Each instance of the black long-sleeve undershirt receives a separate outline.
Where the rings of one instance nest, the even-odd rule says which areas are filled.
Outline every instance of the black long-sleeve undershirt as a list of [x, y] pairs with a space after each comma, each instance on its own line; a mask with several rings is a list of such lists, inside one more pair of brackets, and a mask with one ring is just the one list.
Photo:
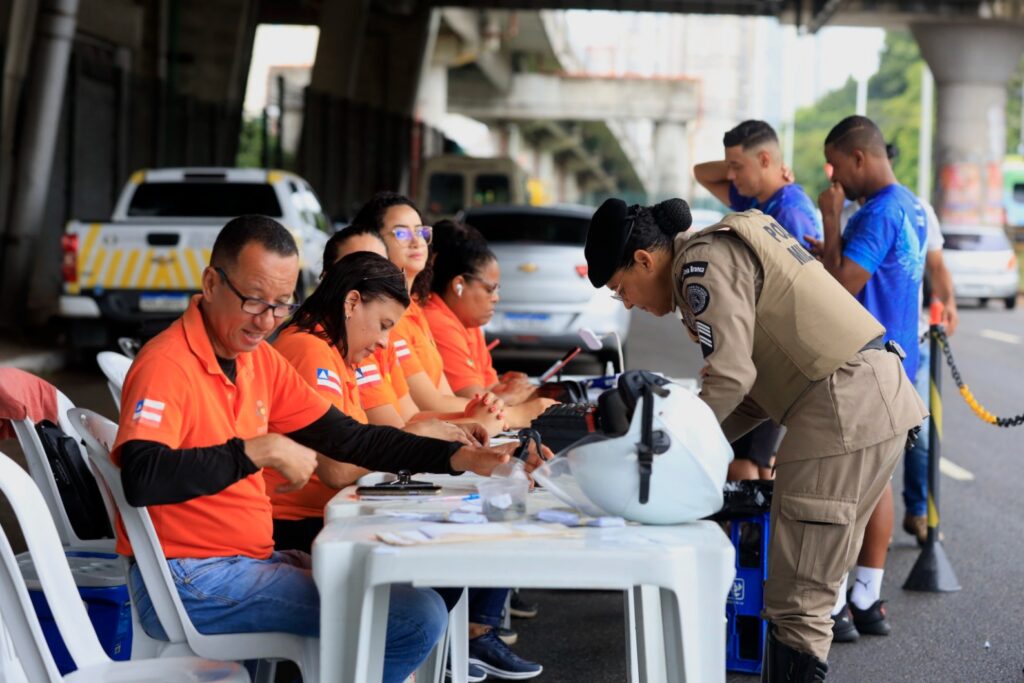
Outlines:
[[[158, 441], [130, 440], [121, 446], [122, 483], [128, 503], [135, 507], [179, 503], [201, 496], [216, 493], [260, 469], [246, 456], [242, 439], [234, 438], [225, 443], [201, 448], [173, 449]], [[323, 416], [309, 425], [286, 435], [297, 442], [333, 459], [380, 471], [410, 470], [414, 472], [455, 473], [450, 467], [450, 458], [462, 444], [416, 436], [391, 427], [363, 425], [332, 406]]]

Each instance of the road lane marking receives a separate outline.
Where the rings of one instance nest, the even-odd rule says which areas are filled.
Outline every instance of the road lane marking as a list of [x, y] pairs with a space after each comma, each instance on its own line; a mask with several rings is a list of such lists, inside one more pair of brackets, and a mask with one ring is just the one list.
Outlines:
[[1020, 344], [1022, 340], [1020, 336], [989, 329], [982, 329], [979, 334], [982, 337], [1011, 344]]
[[953, 479], [960, 481], [973, 481], [975, 478], [973, 473], [945, 458], [941, 456], [939, 466], [941, 473]]

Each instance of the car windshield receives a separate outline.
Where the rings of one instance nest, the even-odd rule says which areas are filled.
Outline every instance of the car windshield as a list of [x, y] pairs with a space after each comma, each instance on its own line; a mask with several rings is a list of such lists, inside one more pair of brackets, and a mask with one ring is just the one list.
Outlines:
[[580, 217], [568, 215], [554, 215], [519, 213], [475, 214], [471, 212], [466, 217], [466, 223], [478, 229], [490, 243], [542, 243], [581, 246], [585, 244], [590, 217]]
[[464, 179], [461, 174], [453, 173], [436, 173], [430, 176], [428, 195], [428, 212], [434, 215], [453, 215], [463, 208], [464, 198]]
[[967, 251], [1002, 251], [1012, 249], [1008, 239], [1002, 232], [993, 231], [981, 233], [966, 233], [948, 232], [944, 233], [944, 248], [948, 250]]
[[137, 217], [227, 218], [247, 214], [259, 214], [272, 217], [282, 217], [282, 211], [273, 187], [265, 183], [252, 183], [187, 181], [183, 182], [148, 182], [139, 186], [132, 196], [127, 215]]

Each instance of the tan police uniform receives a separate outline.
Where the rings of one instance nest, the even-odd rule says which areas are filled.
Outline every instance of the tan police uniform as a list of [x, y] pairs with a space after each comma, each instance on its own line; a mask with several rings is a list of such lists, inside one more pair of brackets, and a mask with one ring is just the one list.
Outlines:
[[700, 344], [707, 366], [701, 396], [714, 411], [731, 442], [768, 418], [788, 428], [777, 455], [764, 616], [774, 624], [776, 637], [785, 644], [826, 661], [832, 637], [830, 613], [843, 575], [858, 555], [865, 526], [904, 449], [908, 431], [928, 415], [897, 355], [881, 349], [882, 326], [776, 220], [756, 210], [728, 215], [721, 223], [689, 236], [681, 235], [674, 240], [673, 285], [675, 303], [692, 338]]

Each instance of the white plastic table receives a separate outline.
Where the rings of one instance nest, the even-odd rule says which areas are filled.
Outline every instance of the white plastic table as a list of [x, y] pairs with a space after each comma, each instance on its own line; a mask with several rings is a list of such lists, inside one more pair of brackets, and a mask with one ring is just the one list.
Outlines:
[[[517, 539], [394, 547], [373, 540], [378, 532], [412, 530], [423, 523], [378, 515], [341, 517], [328, 515], [327, 524], [313, 545], [313, 574], [321, 597], [321, 680], [348, 683], [365, 683], [381, 680], [390, 583], [404, 583], [434, 587], [486, 587], [505, 584], [528, 588], [623, 590], [634, 594], [641, 586], [653, 587], [660, 598], [662, 632], [651, 639], [638, 633], [637, 645], [645, 654], [649, 645], [664, 646], [664, 671], [668, 680], [695, 683], [713, 683], [725, 681], [725, 602], [734, 574], [734, 549], [718, 526], [708, 521], [670, 527], [636, 526], [580, 529], [576, 537]], [[646, 681], [648, 656], [641, 656], [639, 678]], [[644, 600], [634, 600], [637, 611], [643, 608]]]

